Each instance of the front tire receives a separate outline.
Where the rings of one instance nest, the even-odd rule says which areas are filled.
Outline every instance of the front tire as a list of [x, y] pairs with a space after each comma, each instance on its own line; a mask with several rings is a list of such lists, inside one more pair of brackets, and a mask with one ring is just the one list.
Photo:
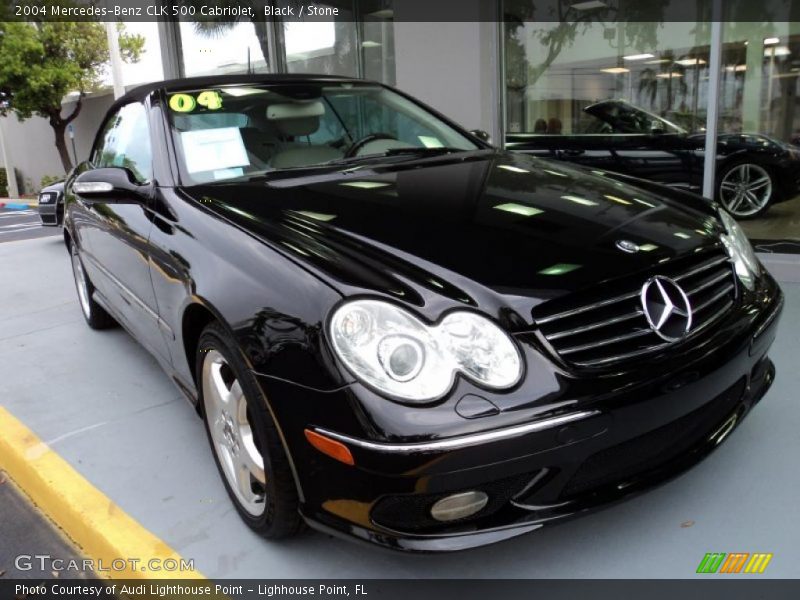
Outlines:
[[84, 268], [75, 243], [71, 243], [69, 248], [71, 257], [73, 274], [80, 306], [84, 317], [90, 328], [97, 330], [107, 329], [116, 325], [116, 322], [107, 311], [94, 300], [93, 295], [95, 289]]
[[718, 198], [721, 203], [735, 218], [740, 219], [754, 218], [763, 214], [768, 210], [770, 203], [776, 193], [776, 183], [772, 174], [767, 168], [752, 162], [742, 161], [726, 166], [720, 174], [718, 189]]
[[260, 388], [246, 365], [234, 340], [218, 323], [207, 326], [200, 337], [196, 359], [197, 384], [207, 434], [214, 458], [228, 494], [241, 517], [249, 527], [264, 537], [274, 539], [291, 536], [301, 529], [303, 521], [298, 512], [298, 497], [288, 458], [285, 452], [278, 432]]

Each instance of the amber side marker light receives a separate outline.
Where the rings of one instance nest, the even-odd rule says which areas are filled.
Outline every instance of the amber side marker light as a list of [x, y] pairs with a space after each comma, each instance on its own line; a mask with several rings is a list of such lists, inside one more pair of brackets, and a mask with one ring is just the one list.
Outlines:
[[345, 445], [338, 441], [329, 438], [311, 430], [305, 428], [304, 433], [309, 443], [322, 453], [348, 465], [354, 465], [355, 461], [349, 449]]

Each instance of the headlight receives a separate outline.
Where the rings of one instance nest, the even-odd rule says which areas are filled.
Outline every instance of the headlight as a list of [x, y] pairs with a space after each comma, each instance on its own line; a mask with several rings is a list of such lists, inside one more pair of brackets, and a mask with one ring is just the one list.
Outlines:
[[427, 325], [408, 312], [389, 303], [375, 300], [356, 300], [344, 304], [335, 311], [330, 322], [330, 335], [333, 347], [339, 357], [359, 379], [385, 393], [413, 402], [425, 402], [441, 397], [451, 388], [455, 375], [459, 372], [480, 384], [496, 389], [508, 388], [517, 383], [522, 375], [521, 357], [515, 344], [507, 334], [488, 319], [474, 313], [461, 311], [450, 313], [436, 326]]
[[719, 212], [720, 218], [727, 232], [721, 238], [729, 255], [734, 263], [737, 276], [747, 289], [751, 290], [755, 289], [755, 280], [761, 268], [752, 246], [741, 226], [722, 208]]

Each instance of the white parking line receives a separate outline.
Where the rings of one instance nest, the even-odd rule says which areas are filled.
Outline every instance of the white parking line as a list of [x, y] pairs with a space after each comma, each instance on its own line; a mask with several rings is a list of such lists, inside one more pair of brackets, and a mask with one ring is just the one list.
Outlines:
[[0, 233], [5, 233], [25, 229], [39, 227], [42, 225], [39, 223], [34, 223], [28, 222], [26, 223], [18, 223], [7, 225], [0, 225]]
[[3, 230], [0, 227], [0, 237], [7, 236], [34, 229], [38, 229], [42, 226], [38, 225], [26, 225], [28, 226], [19, 227], [15, 229]]
[[28, 210], [23, 210], [21, 211], [16, 211], [5, 213], [0, 214], [0, 218], [8, 218], [29, 215], [33, 215], [37, 214], [36, 211]]

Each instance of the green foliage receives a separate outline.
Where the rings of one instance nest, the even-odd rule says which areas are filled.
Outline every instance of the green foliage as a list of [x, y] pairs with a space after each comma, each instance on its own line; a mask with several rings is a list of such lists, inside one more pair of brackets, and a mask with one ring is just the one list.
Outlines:
[[44, 175], [40, 181], [40, 189], [48, 186], [52, 184], [63, 180], [65, 178], [61, 175]]
[[[72, 167], [64, 139], [65, 127], [77, 117], [81, 109], [83, 96], [101, 86], [105, 66], [110, 61], [105, 26], [97, 22], [0, 22], [0, 115], [4, 116], [13, 111], [22, 121], [35, 115], [46, 118], [54, 130], [57, 149], [65, 172]], [[123, 60], [135, 63], [141, 55], [145, 41], [142, 36], [126, 34], [122, 24], [118, 24], [120, 53]], [[69, 114], [62, 116], [62, 99], [71, 92], [78, 92], [77, 101]], [[68, 0], [59, 2], [65, 4]]]
[[[8, 197], [9, 192], [8, 187], [9, 182], [7, 172], [5, 168], [0, 168], [0, 197]], [[16, 168], [14, 174], [18, 189], [20, 194], [23, 194], [25, 190], [22, 174]]]
[[[0, 24], [0, 55], [3, 59], [0, 63], [0, 89], [7, 94], [8, 106], [0, 108], [2, 115], [12, 110], [22, 119], [36, 115], [48, 118], [56, 111], [60, 112], [62, 98], [70, 92], [76, 91], [82, 94], [95, 90], [100, 86], [103, 69], [109, 60], [106, 33], [103, 25], [95, 22], [56, 22], [42, 23], [9, 22]], [[123, 32], [120, 36], [120, 48], [123, 59], [136, 62], [141, 54], [144, 40], [141, 36], [129, 35]]]

